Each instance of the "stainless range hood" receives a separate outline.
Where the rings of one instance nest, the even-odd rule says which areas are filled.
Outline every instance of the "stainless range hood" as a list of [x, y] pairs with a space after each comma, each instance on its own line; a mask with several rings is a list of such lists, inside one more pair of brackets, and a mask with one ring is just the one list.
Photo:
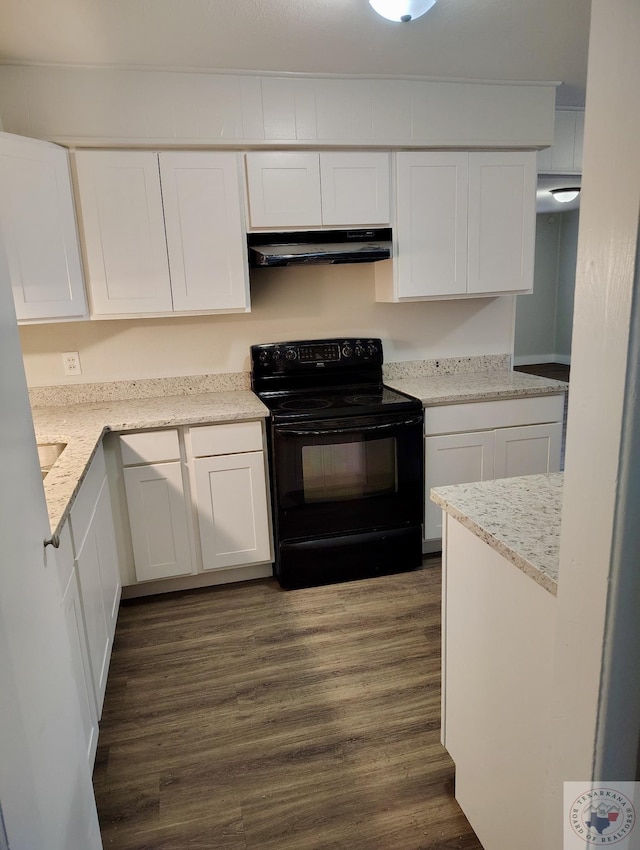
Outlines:
[[391, 257], [391, 228], [369, 228], [365, 229], [265, 233], [248, 233], [249, 266], [254, 267], [279, 267], [297, 265], [340, 264], [373, 262]]

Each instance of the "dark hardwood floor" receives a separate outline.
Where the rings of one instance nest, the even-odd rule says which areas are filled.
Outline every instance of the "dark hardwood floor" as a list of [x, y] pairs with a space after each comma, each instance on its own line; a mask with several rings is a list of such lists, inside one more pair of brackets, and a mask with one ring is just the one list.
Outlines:
[[514, 367], [514, 370], [552, 379], [569, 382], [570, 376], [570, 366], [558, 363], [545, 363], [543, 364], [538, 364]]
[[415, 572], [313, 589], [282, 592], [273, 579], [136, 600], [121, 607], [105, 702], [94, 780], [104, 846], [121, 850], [339, 850], [483, 850], [453, 797], [454, 764], [440, 744], [440, 561], [435, 557]]

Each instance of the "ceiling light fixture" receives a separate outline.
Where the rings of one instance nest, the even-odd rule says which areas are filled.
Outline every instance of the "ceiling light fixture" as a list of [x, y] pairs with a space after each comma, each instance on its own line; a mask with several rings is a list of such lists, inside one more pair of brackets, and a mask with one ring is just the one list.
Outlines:
[[567, 187], [563, 188], [551, 189], [550, 192], [556, 200], [561, 203], [568, 203], [576, 199], [580, 193], [580, 187]]
[[370, 6], [381, 16], [389, 21], [406, 23], [415, 19], [425, 14], [435, 4], [436, 0], [369, 0]]

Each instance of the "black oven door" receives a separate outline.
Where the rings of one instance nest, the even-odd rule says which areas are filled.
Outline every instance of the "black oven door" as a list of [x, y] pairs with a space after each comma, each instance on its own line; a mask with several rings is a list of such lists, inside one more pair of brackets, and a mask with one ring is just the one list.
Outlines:
[[292, 424], [275, 424], [273, 428], [273, 462], [276, 533], [280, 541], [306, 539], [419, 524], [422, 518], [423, 492], [423, 414], [404, 413], [299, 422]]

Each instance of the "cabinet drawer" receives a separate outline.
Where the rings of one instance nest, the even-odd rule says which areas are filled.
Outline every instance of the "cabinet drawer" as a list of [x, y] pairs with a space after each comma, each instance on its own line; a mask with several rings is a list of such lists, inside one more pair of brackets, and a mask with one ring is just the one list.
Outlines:
[[180, 449], [177, 429], [126, 434], [120, 435], [120, 443], [122, 455], [122, 462], [124, 466], [128, 466], [149, 463], [178, 460], [180, 459]]
[[564, 393], [548, 396], [455, 404], [425, 408], [425, 435], [446, 434], [550, 422], [562, 422], [564, 410]]
[[263, 451], [262, 424], [258, 420], [249, 422], [236, 422], [225, 424], [193, 427], [189, 429], [193, 457], [199, 457], [246, 452]]

